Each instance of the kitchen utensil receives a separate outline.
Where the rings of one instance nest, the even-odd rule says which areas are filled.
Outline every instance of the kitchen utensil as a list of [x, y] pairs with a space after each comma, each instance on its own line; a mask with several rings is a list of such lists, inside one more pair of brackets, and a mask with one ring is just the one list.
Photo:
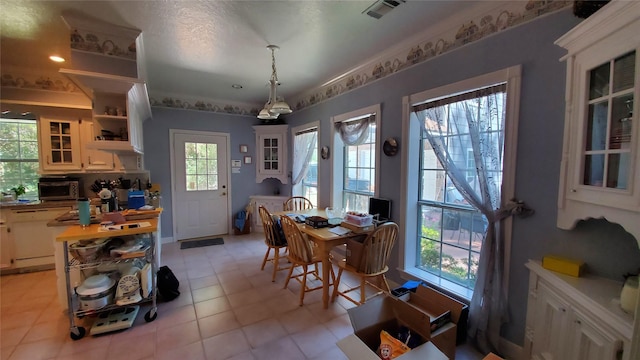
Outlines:
[[151, 264], [147, 263], [140, 271], [140, 279], [142, 294], [142, 298], [146, 298], [150, 296], [152, 292], [152, 279], [153, 273]]
[[328, 219], [328, 223], [331, 225], [337, 225], [341, 223], [344, 217], [345, 213], [345, 211], [341, 208], [326, 207], [325, 211]]
[[113, 300], [116, 283], [114, 280], [103, 274], [88, 277], [76, 290], [78, 297], [80, 308], [82, 310], [96, 310], [113, 303]]
[[96, 260], [101, 254], [101, 250], [107, 242], [103, 239], [99, 239], [99, 241], [95, 241], [85, 242], [82, 241], [73, 243], [69, 246], [69, 250], [74, 258], [81, 262], [88, 262]]
[[118, 283], [116, 294], [116, 304], [121, 306], [136, 303], [142, 300], [140, 292], [140, 281], [138, 277], [140, 270], [138, 267], [132, 266], [130, 268], [124, 271]]

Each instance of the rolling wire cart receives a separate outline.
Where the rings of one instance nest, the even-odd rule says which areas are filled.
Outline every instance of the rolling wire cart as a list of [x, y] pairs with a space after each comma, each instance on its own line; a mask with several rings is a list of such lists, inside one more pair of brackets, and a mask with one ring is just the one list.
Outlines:
[[[126, 313], [133, 312], [132, 307], [136, 307], [132, 322], [137, 314], [139, 304], [151, 302], [151, 309], [143, 316], [146, 322], [154, 321], [157, 317], [157, 281], [156, 277], [157, 271], [156, 250], [157, 242], [155, 234], [157, 228], [155, 219], [153, 227], [104, 232], [100, 232], [96, 230], [101, 225], [90, 225], [95, 228], [93, 232], [89, 231], [94, 236], [74, 237], [66, 232], [57, 237], [57, 241], [63, 241], [63, 250], [65, 277], [67, 292], [67, 302], [70, 327], [70, 338], [75, 341], [84, 337], [88, 331], [83, 326], [79, 326], [76, 322], [76, 318], [80, 319], [86, 316], [95, 315], [99, 316], [107, 312], [115, 312]], [[115, 302], [96, 309], [86, 310], [80, 309], [78, 296], [75, 292], [75, 286], [72, 290], [70, 271], [74, 269], [81, 270], [95, 269], [102, 264], [111, 265], [128, 264], [150, 263], [151, 273], [151, 290], [147, 297], [135, 303], [124, 305], [119, 305]], [[70, 256], [69, 243], [75, 240], [89, 240], [106, 236], [127, 238], [133, 236], [148, 236], [150, 240], [149, 247], [139, 254], [125, 258], [113, 258], [109, 256], [100, 256], [96, 260], [82, 261]], [[129, 327], [128, 326], [112, 330], [113, 331]]]

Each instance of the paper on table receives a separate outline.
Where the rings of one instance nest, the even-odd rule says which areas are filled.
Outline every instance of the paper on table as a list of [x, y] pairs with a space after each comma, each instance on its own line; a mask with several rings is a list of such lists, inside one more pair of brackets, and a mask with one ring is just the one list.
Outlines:
[[330, 228], [329, 231], [337, 235], [344, 235], [352, 231], [351, 230], [340, 226], [338, 226], [338, 227]]
[[107, 231], [120, 230], [132, 228], [141, 228], [150, 227], [152, 223], [146, 222], [137, 222], [139, 223], [118, 224], [103, 226], [102, 225], [99, 229], [98, 227], [98, 232], [103, 232]]

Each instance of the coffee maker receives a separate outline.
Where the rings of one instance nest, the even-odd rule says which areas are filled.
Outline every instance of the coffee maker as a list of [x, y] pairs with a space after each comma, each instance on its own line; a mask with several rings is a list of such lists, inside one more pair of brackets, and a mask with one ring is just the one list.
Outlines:
[[98, 194], [101, 200], [101, 211], [104, 213], [118, 211], [118, 206], [117, 208], [118, 203], [116, 195], [110, 190], [104, 187]]

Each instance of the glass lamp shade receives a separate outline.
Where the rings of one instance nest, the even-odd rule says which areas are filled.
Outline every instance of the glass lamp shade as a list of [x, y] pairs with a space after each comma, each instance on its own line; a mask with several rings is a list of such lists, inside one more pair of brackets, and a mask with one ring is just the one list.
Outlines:
[[282, 114], [288, 114], [292, 113], [292, 111], [289, 105], [283, 100], [280, 100], [273, 104], [273, 105], [270, 110], [271, 113]]
[[273, 119], [277, 119], [278, 115], [279, 114], [272, 114], [265, 106], [260, 112], [257, 117], [260, 119], [265, 120]]

